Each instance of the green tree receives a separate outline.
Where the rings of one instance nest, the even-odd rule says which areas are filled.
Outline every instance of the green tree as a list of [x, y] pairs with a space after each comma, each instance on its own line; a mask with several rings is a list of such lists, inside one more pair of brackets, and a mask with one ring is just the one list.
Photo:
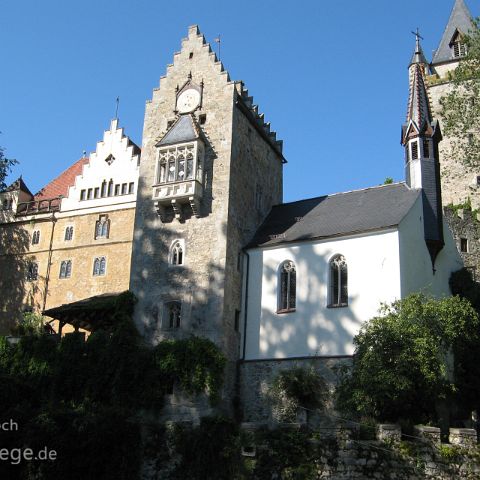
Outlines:
[[[418, 294], [413, 294], [403, 299], [382, 307], [381, 315], [366, 323], [354, 340], [355, 352], [352, 370], [344, 373], [336, 394], [340, 410], [361, 416], [371, 417], [380, 421], [396, 421], [400, 419], [408, 419], [415, 422], [436, 421], [435, 408], [438, 402], [458, 395], [462, 386], [468, 383], [469, 365], [479, 363], [480, 341], [479, 329], [480, 323], [478, 315], [468, 300], [456, 296], [437, 300]], [[452, 353], [455, 360], [455, 374], [453, 379], [450, 373], [452, 369], [451, 361]], [[477, 352], [476, 358], [471, 358], [474, 344]]]
[[466, 166], [473, 167], [480, 166], [480, 72], [480, 40], [479, 19], [474, 22], [470, 34], [461, 38], [467, 47], [467, 55], [450, 75], [453, 82], [453, 87], [450, 93], [446, 94], [440, 101], [443, 120], [443, 130], [446, 135], [455, 138], [452, 142], [452, 155], [461, 160]]
[[16, 160], [6, 158], [4, 153], [5, 149], [0, 146], [0, 192], [6, 188], [5, 180], [8, 174], [10, 173], [11, 169], [17, 162]]

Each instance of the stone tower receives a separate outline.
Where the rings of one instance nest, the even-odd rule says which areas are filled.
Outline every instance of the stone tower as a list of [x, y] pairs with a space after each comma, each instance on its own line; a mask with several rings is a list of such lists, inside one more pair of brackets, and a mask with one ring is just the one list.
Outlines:
[[219, 345], [232, 363], [239, 357], [242, 278], [242, 251], [273, 205], [282, 203], [282, 175], [283, 167], [282, 142], [278, 141], [241, 82], [233, 82], [196, 26], [191, 26], [180, 51], [175, 54], [173, 64], [168, 66], [166, 75], [161, 77], [159, 88], [154, 89], [152, 100], [147, 102], [143, 134], [142, 156], [135, 223], [130, 289], [139, 297], [134, 320], [148, 340], [155, 343], [164, 338], [181, 338], [195, 335], [207, 337]]
[[[467, 34], [473, 28], [472, 17], [466, 5], [464, 0], [456, 0], [439, 45], [435, 52], [430, 66], [431, 74], [428, 78], [427, 86], [432, 108], [433, 116], [442, 122], [440, 99], [451, 91], [452, 87], [450, 74], [459, 64], [466, 53], [466, 48], [461, 36]], [[474, 208], [480, 208], [480, 171], [467, 166], [452, 154], [452, 143], [455, 139], [445, 136], [439, 150], [441, 169], [443, 201], [445, 205], [452, 204], [456, 205], [464, 203], [469, 197]]]

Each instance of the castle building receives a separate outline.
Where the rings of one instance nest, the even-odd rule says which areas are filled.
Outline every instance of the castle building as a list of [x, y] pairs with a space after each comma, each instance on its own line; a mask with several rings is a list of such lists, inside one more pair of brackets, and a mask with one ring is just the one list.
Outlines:
[[[225, 400], [237, 395], [243, 400], [245, 420], [256, 421], [269, 415], [261, 402], [265, 379], [292, 363], [311, 362], [328, 378], [333, 379], [332, 365], [353, 355], [353, 339], [363, 323], [377, 314], [381, 303], [393, 301], [420, 290], [438, 296], [449, 295], [449, 276], [464, 265], [453, 236], [443, 216], [441, 179], [442, 153], [441, 120], [430, 97], [439, 96], [441, 83], [431, 83], [431, 69], [417, 40], [409, 71], [410, 91], [407, 116], [401, 139], [405, 152], [405, 181], [282, 204], [283, 164], [282, 146], [242, 82], [232, 81], [196, 26], [192, 26], [146, 106], [141, 153], [114, 121], [90, 158], [83, 158], [34, 196], [20, 179], [2, 194], [0, 270], [10, 273], [1, 277], [0, 304], [4, 330], [26, 308], [42, 311], [59, 322], [90, 330], [97, 327], [88, 316], [66, 317], [65, 312], [75, 306], [78, 313], [87, 303], [130, 289], [138, 299], [133, 320], [149, 343], [197, 335], [209, 338], [221, 348], [228, 360]], [[433, 64], [441, 76], [454, 63], [443, 58], [443, 42]], [[457, 0], [452, 19], [462, 18], [463, 1]], [[461, 44], [452, 51], [462, 53], [461, 36], [452, 34]]]

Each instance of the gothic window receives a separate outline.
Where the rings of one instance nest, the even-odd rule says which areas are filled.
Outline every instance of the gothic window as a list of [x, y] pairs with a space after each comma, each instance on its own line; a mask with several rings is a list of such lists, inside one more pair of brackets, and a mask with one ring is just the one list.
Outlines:
[[279, 289], [277, 313], [285, 313], [295, 311], [296, 305], [296, 269], [295, 264], [291, 261], [286, 261], [280, 266], [279, 279]]
[[108, 219], [108, 215], [100, 215], [98, 220], [96, 221], [95, 230], [95, 239], [102, 238], [108, 238], [109, 234], [110, 220]]
[[416, 140], [411, 143], [412, 155], [411, 157], [413, 161], [414, 160], [418, 159], [418, 143]]
[[39, 244], [40, 238], [40, 232], [41, 231], [37, 230], [33, 232], [32, 239], [32, 245], [34, 245]]
[[330, 261], [329, 268], [329, 307], [340, 307], [348, 305], [348, 279], [347, 264], [344, 255], [337, 255]]
[[157, 178], [158, 183], [162, 183], [178, 181], [190, 180], [194, 178], [194, 157], [195, 159], [194, 144], [184, 146], [172, 147], [159, 151], [159, 160]]
[[106, 269], [106, 259], [105, 255], [100, 257], [96, 257], [94, 260], [93, 272], [93, 276], [101, 276], [105, 275]]
[[430, 144], [428, 139], [423, 139], [423, 154], [424, 158], [430, 158]]
[[29, 281], [34, 281], [38, 279], [38, 263], [34, 262], [29, 262], [27, 266], [26, 276], [26, 280]]
[[72, 263], [71, 260], [65, 260], [61, 262], [60, 269], [59, 278], [62, 279], [70, 278], [71, 274]]
[[113, 196], [114, 186], [113, 180], [111, 179], [108, 184], [108, 197]]
[[173, 265], [183, 265], [184, 263], [184, 253], [183, 242], [180, 240], [176, 240], [172, 245], [170, 255], [170, 264]]
[[65, 233], [64, 240], [67, 241], [71, 241], [73, 237], [73, 226], [69, 226], [65, 229]]
[[173, 301], [165, 303], [165, 318], [166, 320], [165, 325], [167, 328], [174, 329], [179, 328], [181, 323], [181, 303], [178, 301]]

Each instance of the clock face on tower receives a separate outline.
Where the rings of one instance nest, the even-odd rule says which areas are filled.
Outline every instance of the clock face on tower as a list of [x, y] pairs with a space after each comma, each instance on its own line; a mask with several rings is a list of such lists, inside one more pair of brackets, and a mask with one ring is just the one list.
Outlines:
[[177, 99], [177, 111], [180, 113], [186, 113], [191, 112], [199, 106], [201, 98], [199, 91], [193, 88], [188, 88], [179, 95]]

